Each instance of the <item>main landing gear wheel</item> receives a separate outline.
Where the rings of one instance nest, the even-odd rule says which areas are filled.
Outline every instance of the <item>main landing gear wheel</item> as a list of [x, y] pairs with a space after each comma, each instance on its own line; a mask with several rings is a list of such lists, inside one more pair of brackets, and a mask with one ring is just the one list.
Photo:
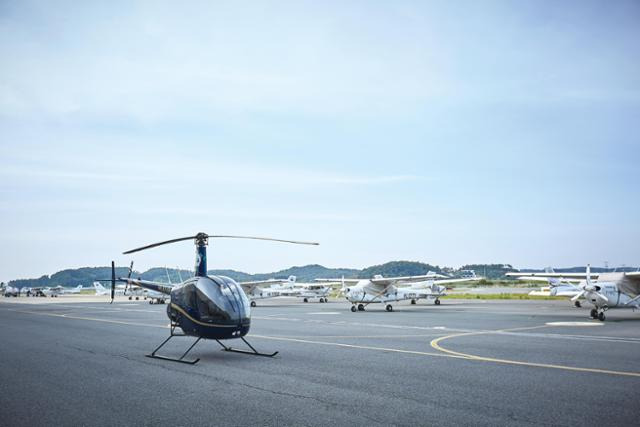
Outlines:
[[324, 298], [320, 298], [319, 301], [320, 303], [324, 303], [325, 302]]
[[435, 305], [440, 305], [440, 300], [438, 299], [437, 298], [434, 302]]
[[136, 295], [135, 300], [138, 301], [139, 299], [138, 295], [137, 297]]
[[308, 298], [304, 298], [303, 301], [304, 303], [308, 303]]
[[359, 304], [357, 307], [358, 311], [365, 311], [365, 306], [363, 304]]
[[255, 301], [251, 301], [250, 304], [251, 307], [256, 307], [256, 303]]
[[149, 300], [149, 304], [153, 304], [153, 300]]
[[581, 308], [581, 304], [580, 301], [576, 301], [575, 300], [574, 305], [576, 308]]
[[414, 299], [411, 300], [411, 305], [415, 305], [416, 304], [416, 300]]
[[128, 300], [132, 300], [132, 297], [130, 296], [129, 295]]
[[391, 312], [393, 311], [393, 308], [391, 304], [387, 304], [386, 307], [386, 311]]
[[598, 319], [601, 321], [605, 321], [606, 317], [604, 313], [605, 312], [600, 312], [598, 315]]
[[598, 317], [598, 311], [596, 309], [592, 309], [590, 312], [590, 317], [593, 319], [597, 319]]
[[351, 311], [354, 312], [358, 311], [357, 310], [356, 306], [354, 305], [351, 306]]

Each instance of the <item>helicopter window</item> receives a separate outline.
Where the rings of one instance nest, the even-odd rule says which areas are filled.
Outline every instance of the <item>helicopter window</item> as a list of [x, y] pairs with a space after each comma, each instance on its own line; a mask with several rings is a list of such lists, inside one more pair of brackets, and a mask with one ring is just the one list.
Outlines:
[[213, 278], [200, 278], [188, 283], [172, 292], [172, 299], [179, 305], [183, 307], [189, 307], [197, 312], [197, 316], [199, 320], [207, 322], [219, 322], [226, 323], [248, 318], [250, 314], [249, 302], [244, 293], [235, 282], [230, 279], [219, 277]]

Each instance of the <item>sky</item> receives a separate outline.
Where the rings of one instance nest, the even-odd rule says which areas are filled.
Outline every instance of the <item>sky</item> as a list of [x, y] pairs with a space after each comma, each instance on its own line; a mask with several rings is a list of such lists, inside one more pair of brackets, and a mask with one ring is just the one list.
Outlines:
[[263, 1], [35, 2], [2, 0], [0, 8], [0, 280], [37, 277], [64, 269], [134, 261], [140, 271], [154, 266], [193, 267], [194, 249], [188, 241], [124, 257], [123, 251], [150, 243], [197, 233], [254, 235], [321, 242], [317, 248], [251, 241], [216, 240], [209, 247], [209, 268], [230, 268], [257, 274], [305, 264], [360, 268], [393, 260], [411, 260], [456, 267], [470, 263], [510, 263], [517, 267], [640, 264], [640, 3], [636, 1]]

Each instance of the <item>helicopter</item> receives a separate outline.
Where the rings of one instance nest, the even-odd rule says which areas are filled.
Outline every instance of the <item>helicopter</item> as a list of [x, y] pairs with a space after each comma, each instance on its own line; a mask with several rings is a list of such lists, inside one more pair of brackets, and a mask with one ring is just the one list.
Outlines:
[[[231, 278], [224, 276], [207, 276], [207, 248], [209, 239], [226, 238], [259, 240], [308, 245], [318, 245], [318, 243], [249, 236], [211, 235], [200, 232], [194, 236], [182, 237], [148, 245], [124, 252], [125, 255], [160, 246], [193, 239], [196, 247], [195, 275], [178, 284], [170, 284], [137, 279], [116, 277], [114, 261], [111, 266], [111, 302], [115, 298], [116, 282], [123, 282], [130, 286], [138, 286], [170, 296], [170, 302], [167, 308], [167, 314], [170, 320], [170, 336], [151, 352], [147, 357], [189, 364], [196, 364], [201, 359], [186, 360], [185, 358], [200, 340], [207, 339], [216, 341], [224, 351], [269, 357], [273, 357], [279, 353], [260, 353], [244, 338], [249, 331], [251, 322], [250, 303], [241, 286]], [[156, 354], [172, 337], [190, 336], [198, 339], [178, 358]], [[236, 349], [225, 345], [220, 341], [240, 338], [251, 350]], [[181, 329], [183, 333], [176, 333], [177, 328]]]

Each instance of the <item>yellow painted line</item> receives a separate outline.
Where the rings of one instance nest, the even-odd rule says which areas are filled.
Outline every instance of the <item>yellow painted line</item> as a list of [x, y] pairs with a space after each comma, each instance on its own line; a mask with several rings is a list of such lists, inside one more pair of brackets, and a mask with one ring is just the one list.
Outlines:
[[464, 353], [451, 350], [442, 347], [440, 343], [445, 340], [458, 337], [505, 332], [511, 332], [517, 330], [525, 330], [543, 328], [549, 325], [547, 325], [528, 328], [520, 328], [503, 330], [466, 333], [456, 334], [449, 335], [437, 338], [431, 341], [430, 345], [435, 349], [449, 355], [474, 361], [479, 361], [513, 365], [534, 367], [550, 369], [554, 369], [578, 372], [583, 372], [623, 376], [640, 377], [640, 372], [634, 372], [620, 371], [592, 368], [587, 368], [559, 365], [519, 361], [515, 360], [503, 359], [487, 357]]
[[[358, 349], [406, 354], [435, 357], [443, 357], [476, 361], [481, 361], [505, 364], [564, 370], [578, 372], [596, 373], [623, 376], [640, 377], [640, 373], [589, 368], [585, 368], [517, 361], [504, 359], [490, 358], [457, 352], [443, 348], [438, 344], [442, 341], [455, 337], [466, 336], [543, 328], [547, 326], [542, 326], [494, 331], [483, 331], [448, 335], [434, 339], [430, 343], [432, 347], [441, 353], [436, 353], [381, 347], [348, 344], [293, 338], [250, 334], [251, 337], [280, 341]], [[112, 320], [68, 315], [9, 309], [10, 311], [70, 319], [101, 322], [125, 325], [150, 327], [168, 329], [169, 326]]]

